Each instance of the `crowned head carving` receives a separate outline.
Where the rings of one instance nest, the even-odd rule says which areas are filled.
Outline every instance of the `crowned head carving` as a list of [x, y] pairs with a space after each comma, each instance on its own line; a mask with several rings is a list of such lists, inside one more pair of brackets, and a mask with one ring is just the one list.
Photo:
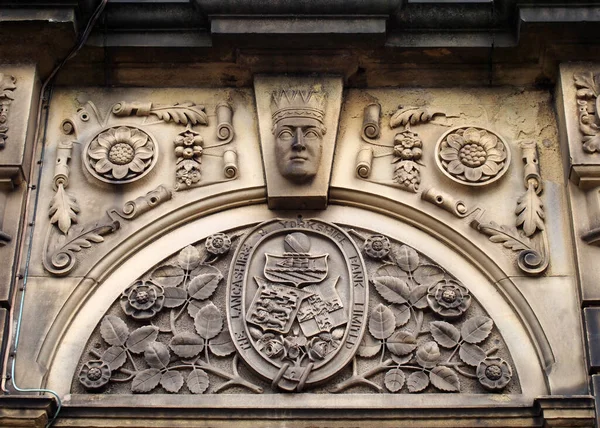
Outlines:
[[322, 140], [326, 130], [324, 123], [326, 94], [316, 89], [284, 89], [273, 92], [271, 102], [271, 107], [273, 126], [272, 132], [275, 138], [275, 154], [278, 170], [283, 177], [295, 183], [304, 183], [312, 180], [318, 172], [322, 151]]

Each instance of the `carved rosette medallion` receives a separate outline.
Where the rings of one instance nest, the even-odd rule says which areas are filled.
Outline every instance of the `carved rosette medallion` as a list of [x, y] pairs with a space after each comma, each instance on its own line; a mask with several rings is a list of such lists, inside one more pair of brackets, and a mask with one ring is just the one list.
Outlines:
[[365, 267], [359, 249], [346, 232], [334, 225], [318, 220], [283, 220], [277, 219], [261, 224], [251, 231], [240, 244], [231, 264], [228, 286], [227, 313], [230, 331], [239, 354], [253, 370], [271, 382], [274, 387], [289, 391], [302, 391], [304, 387], [319, 383], [335, 375], [352, 360], [361, 342], [367, 317], [368, 299], [368, 282]]
[[442, 135], [436, 146], [436, 162], [441, 171], [452, 180], [461, 184], [472, 186], [482, 186], [494, 182], [504, 175], [510, 164], [510, 152], [507, 145], [500, 136], [489, 130], [480, 127], [462, 126], [448, 131]]
[[93, 138], [87, 146], [85, 150], [84, 164], [89, 172], [98, 179], [105, 182], [119, 184], [129, 183], [137, 180], [146, 175], [154, 166], [158, 158], [158, 146], [153, 138], [146, 132], [134, 126], [115, 126], [104, 129]]

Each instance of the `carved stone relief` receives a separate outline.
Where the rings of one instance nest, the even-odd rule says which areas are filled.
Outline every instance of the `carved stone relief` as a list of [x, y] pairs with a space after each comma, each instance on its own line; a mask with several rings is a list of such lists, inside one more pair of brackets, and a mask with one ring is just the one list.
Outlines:
[[441, 171], [449, 178], [459, 183], [474, 186], [486, 185], [499, 179], [507, 170], [510, 163], [510, 150], [502, 138], [491, 131], [477, 127], [463, 127], [446, 131], [436, 145], [436, 162]]
[[300, 217], [270, 220], [247, 230], [214, 234], [179, 251], [124, 288], [94, 331], [80, 360], [72, 385], [72, 393], [128, 394], [142, 392], [200, 394], [294, 391], [346, 393], [489, 392], [519, 393], [520, 385], [512, 360], [494, 323], [475, 299], [473, 284], [463, 284], [443, 267], [408, 246], [377, 233]]
[[[545, 216], [543, 203], [540, 196], [543, 191], [543, 183], [540, 175], [537, 145], [534, 140], [523, 140], [520, 145], [524, 167], [523, 174], [523, 180], [526, 191], [518, 198], [515, 213], [517, 217], [514, 226], [500, 225], [494, 221], [486, 222], [482, 221], [485, 211], [479, 207], [469, 210], [464, 202], [436, 189], [431, 188], [421, 194], [422, 199], [434, 204], [460, 218], [475, 215], [470, 224], [475, 230], [488, 236], [491, 242], [498, 243], [518, 253], [517, 265], [523, 272], [533, 275], [538, 275], [544, 272], [549, 264], [549, 247], [547, 235], [545, 228]], [[533, 241], [534, 236], [540, 236], [537, 242]]]
[[313, 78], [283, 78], [260, 76], [255, 79], [255, 92], [261, 138], [261, 146], [267, 186], [269, 208], [291, 209], [322, 209], [326, 207], [329, 181], [335, 147], [339, 114], [342, 100], [342, 88], [341, 79], [329, 77]]
[[598, 107], [598, 96], [600, 92], [600, 74], [595, 74], [590, 71], [582, 73], [577, 73], [573, 75], [574, 80], [577, 90], [576, 94], [579, 113], [579, 129], [583, 137], [583, 151], [587, 153], [593, 153], [600, 152], [600, 113]]
[[[119, 230], [121, 220], [132, 220], [158, 205], [170, 200], [174, 191], [204, 186], [236, 179], [238, 175], [237, 154], [230, 144], [234, 138], [232, 107], [226, 102], [219, 102], [215, 107], [216, 125], [216, 141], [205, 145], [205, 138], [192, 127], [196, 125], [208, 126], [209, 118], [204, 107], [191, 102], [162, 105], [149, 102], [119, 102], [112, 105], [104, 117], [93, 102], [88, 101], [84, 107], [80, 107], [74, 116], [61, 122], [61, 129], [66, 138], [59, 142], [56, 152], [53, 183], [54, 194], [48, 212], [51, 226], [48, 231], [44, 248], [43, 265], [53, 275], [67, 275], [76, 265], [75, 254], [104, 241], [103, 237]], [[172, 188], [161, 185], [146, 194], [126, 203], [120, 208], [107, 209], [105, 218], [95, 220], [81, 227], [74, 227], [82, 211], [75, 194], [66, 190], [70, 183], [71, 159], [75, 143], [85, 144], [81, 161], [92, 178], [115, 186], [123, 186], [141, 179], [150, 173], [159, 160], [159, 154], [170, 151], [161, 146], [174, 144], [175, 164], [174, 170], [175, 182]], [[172, 141], [160, 141], [150, 132], [151, 126], [169, 122], [186, 128], [178, 131]], [[222, 178], [212, 177], [208, 180], [203, 180], [201, 166], [203, 158], [213, 163], [216, 157], [222, 162]]]
[[[380, 126], [381, 106], [376, 102], [365, 107], [361, 138], [370, 145], [360, 149], [357, 155], [356, 166], [356, 175], [362, 179], [412, 192], [418, 192], [421, 181], [421, 171], [423, 151], [423, 142], [418, 133], [412, 131], [411, 126], [431, 121], [435, 115], [441, 115], [441, 113], [430, 113], [426, 108], [412, 107], [400, 107], [391, 117], [389, 121], [389, 128], [393, 129], [402, 126], [403, 130], [395, 134], [393, 138], [393, 144], [382, 143], [378, 141], [380, 137]], [[392, 157], [392, 179], [388, 179], [371, 177], [374, 159], [391, 157]]]
[[11, 102], [14, 98], [13, 92], [16, 88], [16, 79], [12, 76], [0, 73], [0, 149], [3, 149], [6, 145], [8, 137], [8, 127], [6, 124], [8, 117]]

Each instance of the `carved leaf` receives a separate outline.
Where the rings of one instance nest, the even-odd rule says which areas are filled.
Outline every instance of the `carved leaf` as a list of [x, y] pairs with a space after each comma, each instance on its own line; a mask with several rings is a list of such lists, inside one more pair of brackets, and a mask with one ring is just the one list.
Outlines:
[[199, 274], [192, 279], [188, 289], [188, 293], [193, 299], [202, 300], [209, 298], [213, 294], [223, 277], [218, 269], [211, 267], [209, 268], [213, 270], [213, 272]]
[[363, 357], [368, 358], [375, 356], [381, 349], [382, 343], [374, 338], [367, 332], [365, 333], [359, 347], [357, 352], [359, 356]]
[[204, 340], [199, 336], [191, 332], [184, 332], [174, 336], [170, 341], [169, 346], [175, 354], [182, 358], [191, 358], [199, 354], [204, 348]]
[[392, 369], [387, 372], [384, 379], [384, 382], [387, 389], [392, 392], [398, 392], [404, 386], [405, 380], [405, 375], [403, 371], [399, 369]]
[[413, 278], [420, 284], [424, 286], [430, 286], [437, 283], [443, 279], [446, 273], [439, 267], [434, 265], [421, 265], [415, 270], [413, 274]]
[[207, 389], [209, 385], [209, 380], [208, 376], [206, 372], [200, 369], [192, 370], [187, 379], [187, 385], [190, 391], [195, 394], [200, 394], [204, 393]]
[[599, 92], [598, 84], [596, 85], [594, 76], [592, 72], [587, 72], [581, 73], [574, 74], [575, 86], [579, 89], [585, 89], [593, 91], [593, 96], [597, 96]]
[[212, 302], [200, 309], [200, 310], [195, 317], [195, 328], [199, 335], [206, 340], [208, 340], [216, 336], [220, 332], [223, 327], [223, 319], [220, 311]]
[[158, 268], [152, 272], [151, 277], [156, 283], [164, 287], [174, 287], [180, 284], [183, 280], [185, 276], [185, 273], [180, 267], [171, 265], [166, 265]]
[[[113, 232], [117, 229], [114, 224], [95, 224], [92, 228], [87, 231], [73, 230], [72, 227], [67, 236], [69, 238], [74, 237], [66, 243], [60, 250], [63, 251], [79, 252], [84, 248], [90, 248], [93, 243], [100, 243], [105, 241], [102, 236]], [[79, 234], [78, 236], [75, 232]]]
[[146, 361], [150, 367], [155, 368], [161, 369], [166, 368], [170, 360], [170, 354], [167, 346], [160, 342], [150, 342], [146, 347], [144, 353], [144, 357]]
[[531, 250], [531, 242], [529, 238], [520, 233], [515, 227], [501, 226], [494, 222], [481, 224], [477, 227], [479, 231], [489, 236], [489, 241], [502, 244], [505, 247], [514, 251]]
[[407, 273], [401, 269], [397, 264], [388, 263], [384, 265], [377, 269], [375, 277], [389, 276], [398, 278], [407, 282], [409, 281], [409, 277]]
[[394, 314], [396, 322], [396, 327], [401, 327], [405, 325], [410, 319], [411, 314], [409, 305], [395, 305], [390, 308]]
[[101, 360], [108, 364], [112, 372], [120, 368], [127, 360], [127, 356], [125, 348], [118, 346], [110, 346], [102, 355]]
[[462, 337], [464, 341], [472, 344], [476, 344], [481, 342], [487, 338], [491, 331], [493, 327], [493, 322], [490, 318], [483, 316], [478, 316], [472, 318], [468, 320], [462, 325], [461, 332]]
[[194, 319], [196, 315], [202, 307], [203, 303], [199, 301], [194, 300], [190, 300], [188, 305], [187, 308], [188, 314]]
[[460, 382], [457, 374], [450, 367], [439, 366], [432, 369], [430, 373], [430, 379], [432, 384], [437, 388], [443, 391], [454, 392], [460, 392]]
[[590, 153], [600, 152], [600, 134], [596, 134], [598, 135], [590, 136], [584, 136], [583, 139], [583, 147], [585, 152]]
[[208, 125], [208, 118], [203, 106], [197, 105], [193, 103], [183, 103], [170, 106], [158, 107], [153, 107], [150, 112], [155, 115], [160, 119], [166, 122], [172, 122], [185, 125], [189, 122], [193, 125]]
[[419, 392], [425, 389], [429, 384], [429, 378], [426, 373], [421, 371], [417, 371], [419, 372], [414, 372], [409, 376], [407, 380], [407, 384], [409, 392]]
[[394, 354], [391, 354], [391, 357], [394, 362], [398, 365], [402, 365], [408, 363], [413, 357], [412, 353], [405, 356], [398, 356]]
[[428, 289], [428, 285], [423, 285], [415, 287], [411, 290], [408, 301], [416, 308], [423, 309], [428, 307], [427, 295]]
[[434, 116], [425, 109], [417, 107], [406, 107], [401, 109], [400, 109], [391, 117], [390, 122], [390, 127], [393, 128], [397, 127], [401, 125], [404, 126], [408, 124], [415, 125], [419, 123], [425, 123], [429, 121]]
[[129, 330], [125, 322], [118, 317], [113, 315], [106, 315], [101, 322], [100, 331], [102, 337], [106, 342], [107, 344], [115, 346], [124, 346], [129, 336]]
[[412, 272], [418, 267], [419, 263], [419, 257], [417, 252], [412, 248], [406, 245], [402, 245], [399, 249], [392, 249], [392, 251], [395, 261], [401, 269], [407, 272]]
[[415, 337], [408, 333], [404, 331], [397, 331], [386, 341], [387, 348], [394, 354], [400, 356], [408, 355], [409, 354], [416, 349], [417, 345]]
[[75, 198], [65, 190], [62, 184], [59, 184], [56, 192], [52, 199], [49, 210], [50, 222], [52, 224], [56, 224], [61, 231], [66, 234], [70, 228], [72, 223], [77, 223], [77, 215], [80, 211], [80, 208], [77, 203]]
[[167, 370], [162, 376], [160, 380], [160, 384], [165, 390], [172, 393], [176, 393], [180, 390], [184, 383], [183, 375], [179, 371], [173, 370]]
[[182, 249], [178, 256], [178, 262], [181, 267], [182, 268], [187, 271], [190, 271], [197, 267], [200, 262], [200, 256], [199, 251], [194, 247], [189, 245]]
[[211, 352], [218, 356], [226, 356], [231, 354], [235, 351], [235, 347], [232, 340], [229, 332], [227, 329], [223, 329], [216, 337], [212, 338], [209, 342], [209, 348]]
[[145, 351], [146, 346], [155, 341], [158, 335], [159, 328], [152, 326], [143, 326], [133, 331], [127, 340], [126, 345], [128, 349], [132, 352], [137, 354], [141, 353]]
[[184, 289], [176, 287], [164, 287], [164, 293], [165, 299], [163, 303], [165, 307], [170, 308], [175, 308], [181, 306], [187, 299], [187, 293]]
[[159, 383], [161, 379], [161, 370], [154, 368], [150, 368], [140, 372], [133, 378], [131, 387], [133, 392], [148, 392], [155, 388]]
[[515, 213], [517, 214], [516, 227], [522, 226], [526, 236], [530, 237], [538, 230], [544, 230], [544, 213], [542, 200], [536, 193], [535, 189], [530, 185], [525, 193], [518, 199]]
[[248, 326], [248, 330], [252, 338], [253, 338], [256, 340], [258, 340], [262, 338], [264, 334], [263, 331], [258, 328], [250, 326]]
[[384, 276], [382, 277], [377, 277], [373, 279], [374, 286], [379, 293], [387, 302], [400, 304], [406, 303], [410, 293], [410, 290], [406, 282], [398, 278], [390, 276]]
[[14, 77], [7, 74], [0, 73], [0, 98], [14, 99], [12, 92], [16, 88], [15, 81]]
[[395, 326], [395, 318], [390, 309], [383, 305], [381, 303], [373, 309], [370, 317], [368, 326], [370, 332], [374, 338], [382, 340], [386, 339], [394, 332]]
[[450, 324], [446, 322], [442, 321], [435, 321], [430, 323], [430, 331], [434, 339], [441, 346], [447, 348], [451, 348], [457, 345], [460, 338], [461, 333], [457, 328]]
[[485, 359], [487, 355], [479, 346], [472, 344], [468, 343], [464, 343], [460, 345], [459, 355], [462, 361], [467, 364], [475, 367], [479, 365], [479, 363]]

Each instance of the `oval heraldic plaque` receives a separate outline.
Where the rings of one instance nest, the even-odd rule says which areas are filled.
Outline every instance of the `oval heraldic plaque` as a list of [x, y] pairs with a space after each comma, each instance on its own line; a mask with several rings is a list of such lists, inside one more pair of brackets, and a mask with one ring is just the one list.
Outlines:
[[300, 391], [306, 386], [324, 381], [339, 372], [354, 356], [362, 339], [368, 306], [368, 282], [365, 267], [359, 250], [353, 241], [340, 227], [315, 219], [299, 220], [276, 219], [258, 225], [241, 242], [231, 264], [228, 286], [227, 316], [234, 343], [240, 355], [252, 369], [272, 382], [273, 387], [291, 391]]

